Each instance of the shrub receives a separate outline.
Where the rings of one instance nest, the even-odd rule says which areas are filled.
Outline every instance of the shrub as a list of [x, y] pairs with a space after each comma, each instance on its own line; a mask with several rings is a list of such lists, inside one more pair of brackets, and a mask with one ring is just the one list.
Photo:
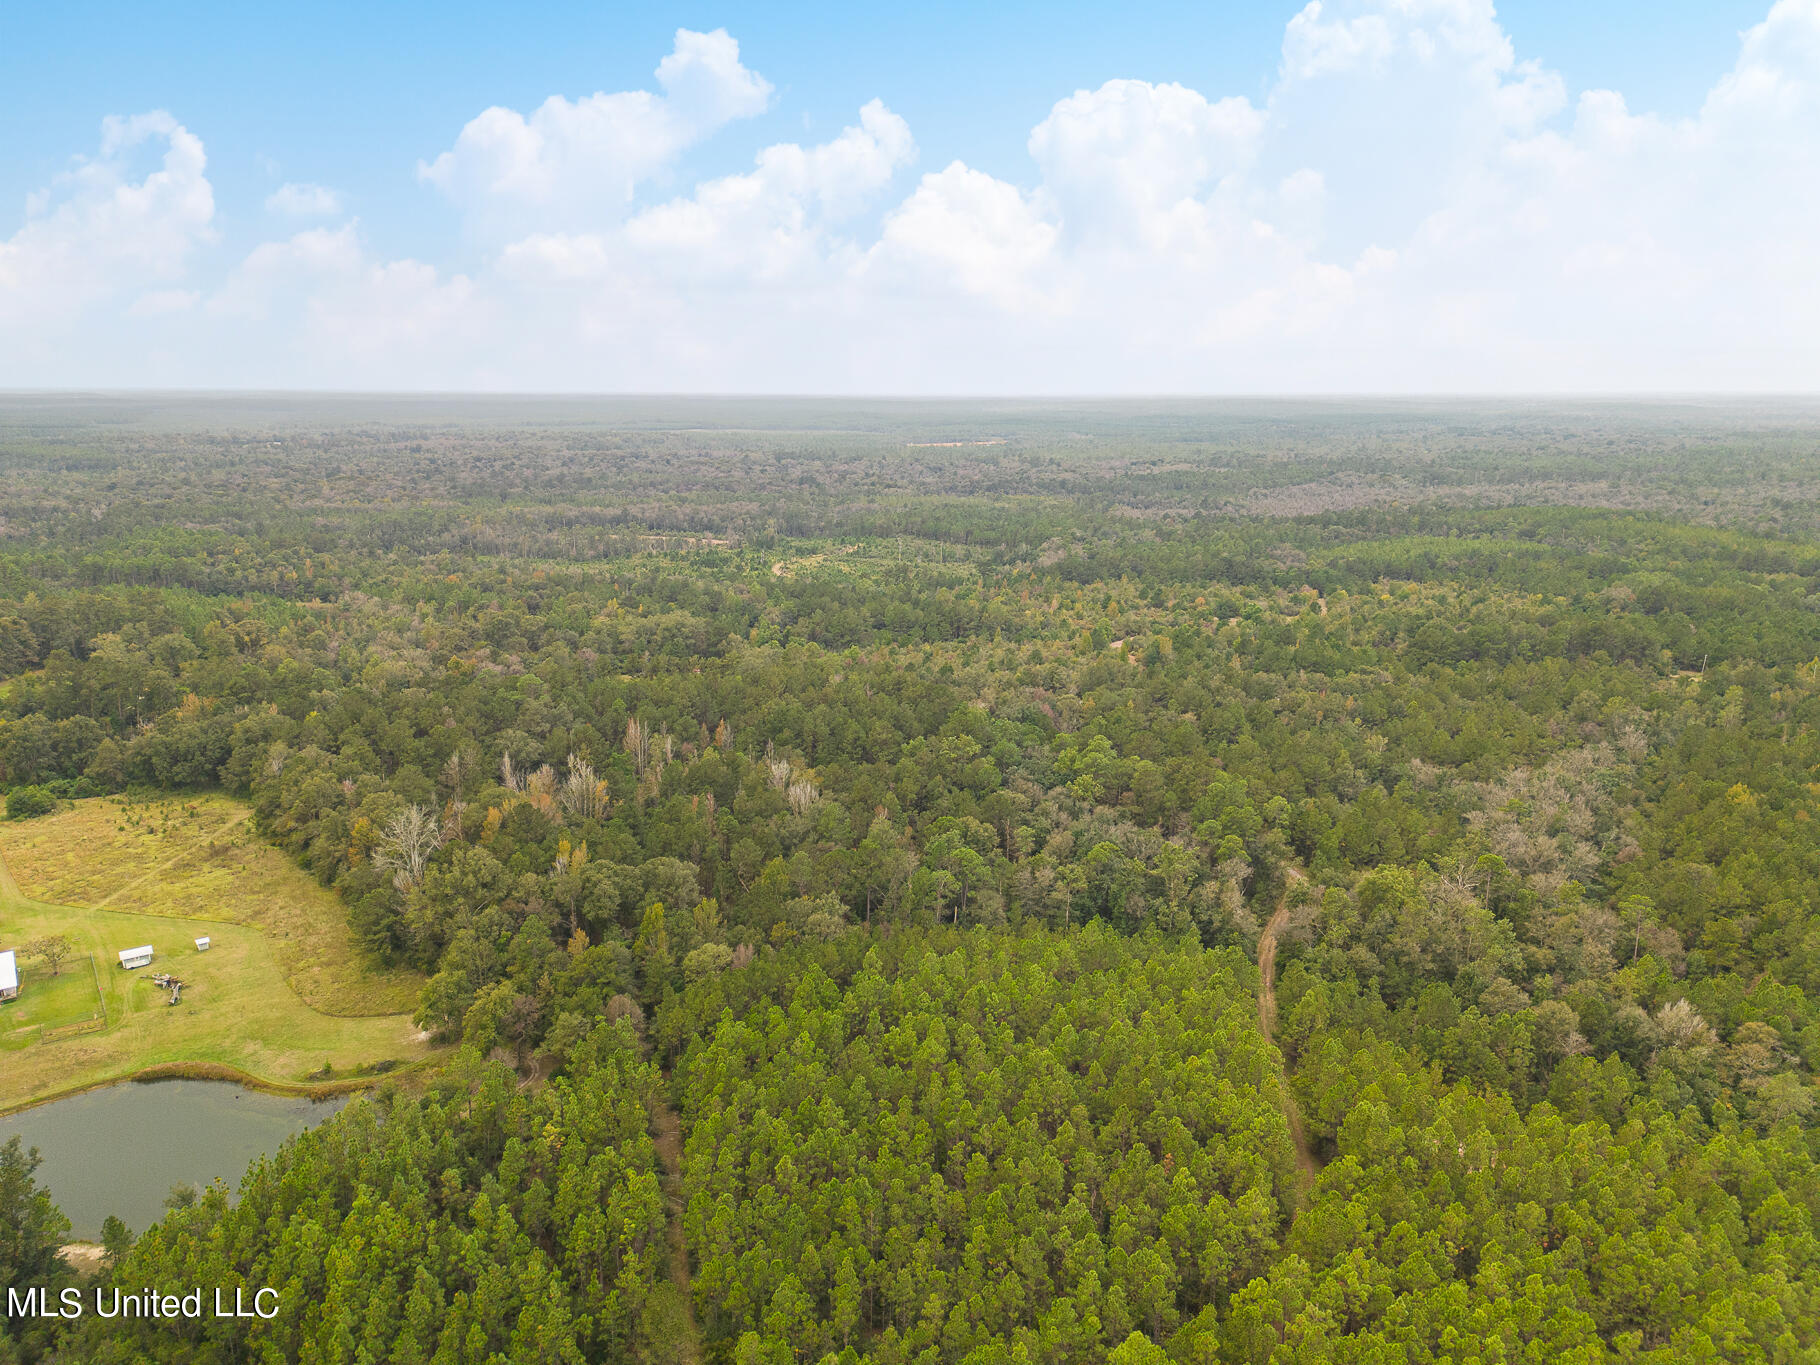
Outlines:
[[16, 788], [6, 795], [6, 818], [17, 820], [38, 817], [49, 813], [56, 808], [57, 800], [53, 794], [40, 786], [29, 785]]

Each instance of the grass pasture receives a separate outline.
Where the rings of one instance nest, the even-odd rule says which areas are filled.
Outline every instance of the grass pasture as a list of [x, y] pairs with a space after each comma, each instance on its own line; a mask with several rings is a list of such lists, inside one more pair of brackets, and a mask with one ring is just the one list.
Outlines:
[[[82, 800], [41, 819], [0, 824], [0, 853], [23, 895], [43, 902], [162, 917], [244, 925], [260, 930], [267, 938], [285, 981], [314, 1009], [328, 1014], [354, 1016], [409, 1012], [423, 981], [413, 973], [378, 969], [360, 950], [347, 926], [346, 909], [337, 896], [252, 833], [250, 807], [223, 795], [136, 800], [123, 796]], [[190, 937], [215, 931], [199, 924]]]
[[[35, 1042], [38, 1029], [53, 1030], [102, 1018], [102, 1004], [98, 992], [96, 971], [89, 957], [74, 954], [63, 962], [59, 974], [52, 977], [43, 963], [31, 958], [19, 963], [24, 988], [18, 998], [0, 1004], [0, 1037], [27, 1029]], [[21, 946], [9, 939], [0, 948]]]
[[[410, 1063], [431, 1055], [406, 1012], [417, 982], [409, 976], [348, 969], [355, 948], [344, 927], [329, 922], [323, 906], [341, 916], [340, 903], [269, 849], [217, 854], [209, 846], [233, 848], [245, 833], [241, 807], [222, 798], [203, 798], [192, 814], [161, 813], [155, 834], [141, 835], [113, 799], [78, 803], [76, 809], [0, 829], [0, 946], [16, 948], [44, 934], [64, 934], [75, 948], [58, 979], [33, 958], [20, 961], [21, 997], [0, 1008], [0, 1112], [161, 1066], [226, 1069], [271, 1083], [296, 1084], [329, 1076], [340, 1080], [381, 1062]], [[223, 913], [240, 912], [246, 923], [156, 912], [147, 907], [168, 905], [198, 912], [209, 889], [227, 888]], [[386, 1012], [330, 1013], [313, 1006], [298, 981], [318, 998], [340, 1003], [398, 1002]], [[151, 967], [127, 972], [118, 965], [119, 950], [146, 943], [156, 950]], [[105, 1007], [106, 1027], [42, 1039], [41, 1033], [93, 1017], [97, 1003]], [[102, 905], [59, 904], [31, 893], [43, 887], [95, 895]], [[181, 1003], [173, 1007], [150, 976], [170, 972], [184, 981]], [[323, 943], [339, 951], [299, 977], [300, 954]], [[193, 940], [204, 933], [213, 940], [210, 951], [197, 953]], [[22, 889], [15, 855], [35, 880]], [[287, 888], [314, 894], [286, 904]], [[244, 889], [225, 868], [246, 870]], [[355, 986], [343, 992], [342, 971], [349, 971]], [[297, 874], [287, 880], [268, 859]], [[374, 977], [392, 994], [374, 992]]]

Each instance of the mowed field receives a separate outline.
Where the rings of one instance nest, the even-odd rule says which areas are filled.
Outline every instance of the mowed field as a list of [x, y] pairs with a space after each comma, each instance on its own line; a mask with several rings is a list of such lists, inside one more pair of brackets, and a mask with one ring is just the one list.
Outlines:
[[[20, 966], [31, 975], [32, 988], [0, 1008], [0, 1036], [10, 1037], [32, 1027], [54, 1030], [74, 1025], [100, 1021], [103, 1016], [97, 976], [90, 955], [74, 952], [53, 976], [46, 965], [28, 958]], [[20, 946], [10, 942], [3, 946], [16, 947]], [[23, 1045], [21, 1037], [14, 1045]]]
[[[245, 808], [222, 797], [126, 807], [108, 797], [37, 820], [0, 825], [0, 948], [17, 948], [44, 934], [63, 934], [75, 948], [58, 978], [49, 977], [43, 964], [22, 955], [20, 999], [0, 1005], [0, 1112], [167, 1063], [225, 1066], [260, 1080], [288, 1084], [319, 1078], [326, 1062], [335, 1080], [382, 1062], [408, 1063], [430, 1055], [408, 1016], [419, 978], [372, 970], [360, 961], [339, 901], [247, 832]], [[120, 949], [150, 943], [156, 951], [152, 967], [128, 972], [117, 965]], [[149, 980], [157, 972], [169, 972], [185, 982], [180, 1005]], [[212, 947], [197, 953], [193, 940], [206, 933]]]

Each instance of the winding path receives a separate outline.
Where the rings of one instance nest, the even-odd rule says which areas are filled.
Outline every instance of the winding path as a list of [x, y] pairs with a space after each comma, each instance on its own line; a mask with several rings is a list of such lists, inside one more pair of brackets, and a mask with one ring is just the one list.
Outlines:
[[[1282, 894], [1272, 915], [1261, 934], [1258, 947], [1259, 986], [1258, 1001], [1259, 1026], [1266, 1038], [1276, 1045], [1275, 1025], [1276, 1019], [1275, 971], [1278, 937], [1287, 925], [1289, 916], [1288, 893], [1292, 884], [1304, 878], [1299, 869], [1288, 869]], [[1301, 1195], [1304, 1205], [1319, 1172], [1291, 1086], [1286, 1061], [1279, 1075], [1281, 1105], [1287, 1121], [1301, 1175]]]

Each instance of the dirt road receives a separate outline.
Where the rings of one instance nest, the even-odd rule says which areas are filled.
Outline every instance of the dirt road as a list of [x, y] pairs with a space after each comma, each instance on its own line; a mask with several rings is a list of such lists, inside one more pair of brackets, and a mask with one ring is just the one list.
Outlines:
[[[1300, 871], [1291, 869], [1277, 906], [1260, 937], [1258, 951], [1259, 980], [1258, 1013], [1260, 1029], [1275, 1044], [1276, 1005], [1275, 980], [1277, 942], [1289, 919], [1288, 892], [1294, 882], [1303, 880]], [[1285, 1067], [1280, 1080], [1281, 1104], [1288, 1124], [1302, 1178], [1302, 1195], [1305, 1202], [1319, 1172], [1319, 1166], [1313, 1154]]]
[[655, 1143], [660, 1164], [660, 1179], [668, 1217], [667, 1236], [669, 1255], [669, 1304], [664, 1305], [667, 1331], [661, 1349], [667, 1353], [663, 1359], [682, 1365], [695, 1365], [703, 1359], [699, 1326], [694, 1318], [690, 1268], [683, 1224], [682, 1144], [679, 1115], [666, 1098], [653, 1114]]

